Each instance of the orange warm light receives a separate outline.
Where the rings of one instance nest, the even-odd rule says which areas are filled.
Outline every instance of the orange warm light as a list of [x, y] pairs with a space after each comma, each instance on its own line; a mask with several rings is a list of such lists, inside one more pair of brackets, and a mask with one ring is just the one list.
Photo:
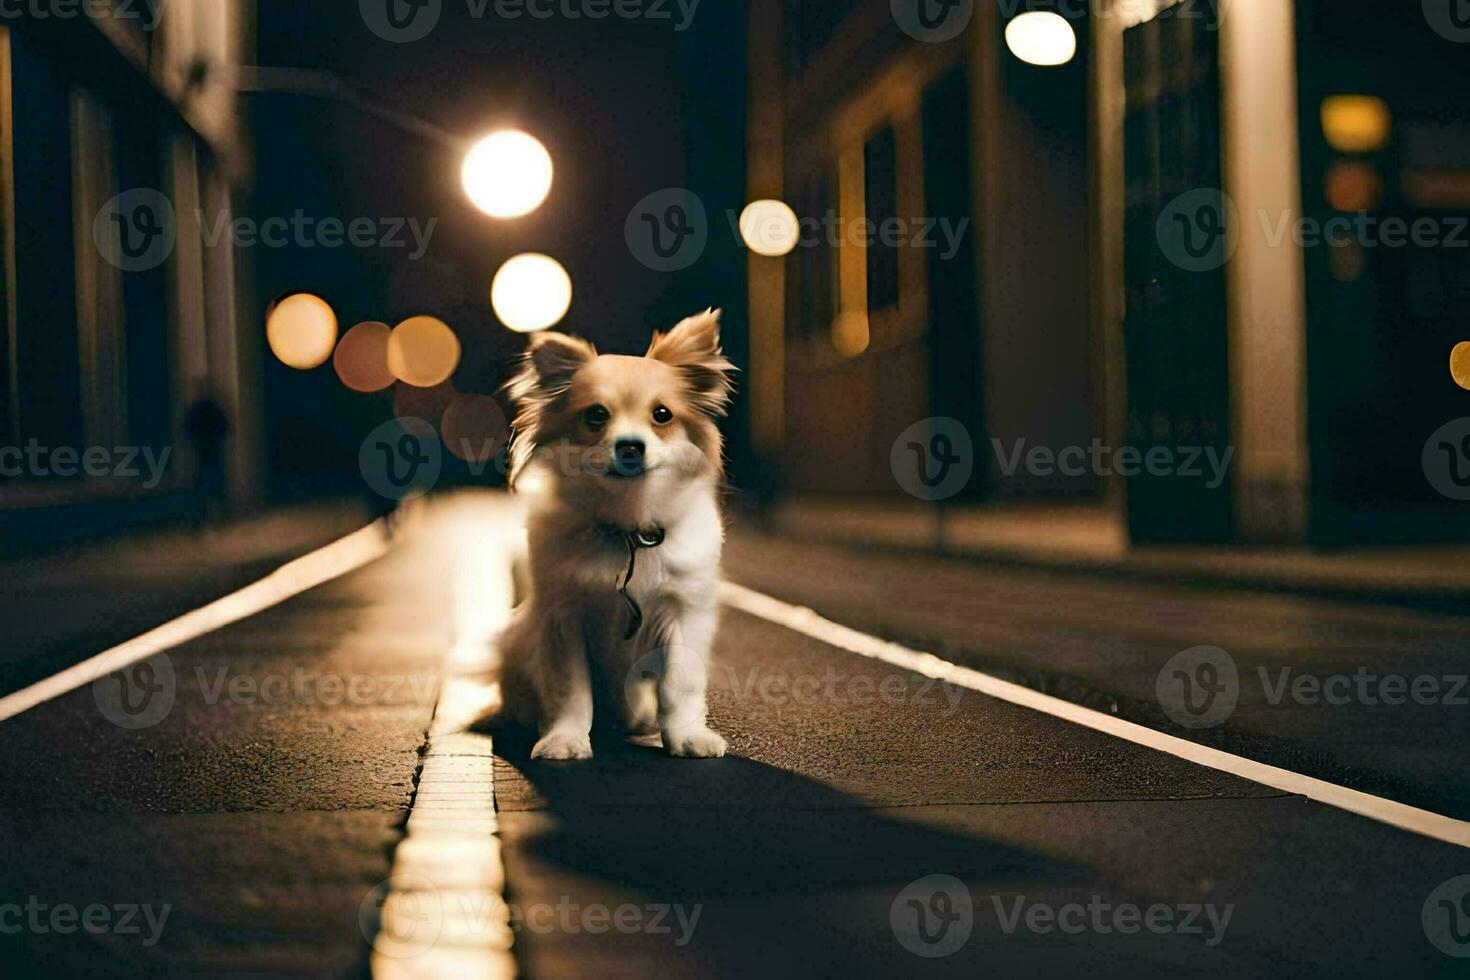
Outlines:
[[1450, 361], [1451, 375], [1456, 384], [1463, 389], [1470, 390], [1470, 341], [1457, 343], [1451, 353]]
[[337, 337], [338, 324], [336, 316], [329, 304], [319, 297], [308, 293], [298, 293], [286, 297], [275, 304], [267, 314], [266, 331], [268, 344], [272, 352], [282, 363], [299, 370], [310, 370], [322, 364], [332, 356]]
[[507, 418], [494, 398], [481, 394], [456, 394], [444, 413], [440, 427], [442, 442], [455, 456], [469, 463], [487, 463], [509, 442], [510, 432]]
[[1371, 211], [1377, 207], [1381, 199], [1384, 182], [1379, 172], [1368, 164], [1356, 161], [1340, 161], [1330, 166], [1325, 179], [1325, 196], [1330, 206], [1337, 211], [1346, 212]]
[[1321, 108], [1321, 123], [1326, 140], [1333, 149], [1346, 153], [1367, 153], [1380, 150], [1387, 145], [1392, 127], [1392, 116], [1386, 102], [1379, 97], [1360, 95], [1335, 95], [1324, 99]]
[[441, 320], [430, 316], [416, 316], [403, 321], [394, 328], [387, 342], [387, 365], [394, 378], [416, 387], [427, 388], [443, 383], [452, 375], [460, 360], [461, 346], [452, 329]]
[[384, 322], [367, 321], [352, 327], [338, 344], [333, 356], [334, 367], [339, 378], [346, 387], [354, 391], [365, 393], [380, 391], [390, 386], [396, 380], [388, 365], [388, 346], [392, 329]]

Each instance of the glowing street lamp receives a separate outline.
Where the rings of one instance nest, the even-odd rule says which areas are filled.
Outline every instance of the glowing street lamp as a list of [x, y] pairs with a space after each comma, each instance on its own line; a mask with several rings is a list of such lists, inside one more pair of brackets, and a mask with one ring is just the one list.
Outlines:
[[1076, 53], [1077, 39], [1071, 24], [1056, 12], [1032, 11], [1018, 15], [1006, 25], [1005, 38], [1008, 47], [1014, 56], [1025, 63], [1046, 67], [1060, 66], [1070, 62]]
[[473, 146], [464, 160], [461, 175], [463, 187], [472, 202], [483, 212], [497, 218], [516, 218], [534, 211], [547, 198], [553, 179], [553, 164], [549, 153], [539, 140], [520, 130], [503, 130], [488, 135]]
[[781, 200], [761, 199], [749, 203], [740, 216], [738, 224], [742, 238], [750, 250], [764, 256], [780, 257], [791, 252], [799, 242], [800, 229], [797, 217], [793, 210]]
[[491, 286], [491, 302], [496, 315], [507, 327], [518, 332], [532, 332], [553, 326], [563, 318], [570, 307], [572, 295], [571, 279], [564, 267], [553, 258], [539, 253], [524, 253], [511, 258], [497, 271]]
[[337, 341], [338, 325], [336, 316], [329, 304], [318, 296], [308, 293], [296, 293], [282, 299], [271, 307], [267, 315], [266, 328], [267, 342], [273, 354], [285, 365], [298, 370], [311, 370], [331, 358]]

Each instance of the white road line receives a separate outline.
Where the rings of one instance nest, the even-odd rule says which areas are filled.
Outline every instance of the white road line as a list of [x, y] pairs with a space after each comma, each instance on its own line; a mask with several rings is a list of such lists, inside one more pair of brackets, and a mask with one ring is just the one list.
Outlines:
[[314, 587], [355, 570], [383, 555], [390, 547], [386, 525], [380, 520], [284, 565], [262, 579], [21, 690], [0, 698], [0, 722], [69, 692], [121, 668], [255, 614]]
[[374, 980], [418, 980], [430, 977], [472, 977], [481, 980], [512, 980], [517, 974], [510, 911], [504, 897], [505, 882], [495, 805], [493, 741], [488, 734], [466, 730], [499, 706], [498, 658], [493, 640], [508, 619], [515, 598], [510, 558], [515, 524], [504, 504], [477, 503], [472, 497], [440, 502], [434, 517], [455, 560], [448, 570], [454, 621], [454, 645], [448, 652], [445, 681], [431, 722], [423, 763], [403, 839], [396, 846], [378, 931], [372, 936], [371, 973]]
[[734, 608], [836, 647], [1040, 712], [1204, 766], [1372, 819], [1395, 827], [1461, 847], [1470, 847], [1470, 822], [1455, 819], [1252, 760], [1129, 722], [1031, 689], [837, 624], [806, 608], [796, 606], [727, 581], [721, 587], [721, 601]]

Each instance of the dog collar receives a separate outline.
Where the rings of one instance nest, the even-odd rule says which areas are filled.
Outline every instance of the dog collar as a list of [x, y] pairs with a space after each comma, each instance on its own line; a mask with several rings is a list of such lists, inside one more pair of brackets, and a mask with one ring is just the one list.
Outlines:
[[648, 524], [629, 529], [617, 525], [599, 522], [598, 529], [608, 536], [622, 539], [628, 548], [629, 560], [626, 570], [615, 584], [618, 592], [628, 607], [631, 616], [624, 636], [625, 640], [632, 639], [642, 627], [643, 613], [638, 603], [627, 591], [634, 573], [637, 551], [657, 547], [663, 543], [666, 531], [658, 525]]

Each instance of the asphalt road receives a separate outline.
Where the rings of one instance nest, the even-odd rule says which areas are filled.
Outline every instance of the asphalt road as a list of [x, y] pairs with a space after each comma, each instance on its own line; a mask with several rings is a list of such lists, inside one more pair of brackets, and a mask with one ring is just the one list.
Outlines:
[[[602, 733], [587, 764], [530, 763], [528, 733], [481, 725], [494, 745], [494, 827], [517, 968], [527, 976], [955, 975], [1465, 976], [1470, 947], [1470, 909], [1449, 881], [1470, 872], [1466, 851], [844, 651], [745, 613], [727, 610], [718, 639], [710, 714], [731, 747], [724, 760], [671, 760], [653, 745]], [[430, 956], [385, 956], [372, 924], [409, 815], [437, 800], [487, 802], [485, 780], [446, 749], [453, 790], [420, 782], [421, 750], [457, 639], [456, 554], [486, 539], [452, 527], [461, 509], [438, 507], [384, 559], [167, 652], [176, 686], [170, 709], [151, 726], [129, 730], [92, 684], [0, 723], [0, 754], [10, 771], [0, 792], [0, 973], [15, 975], [424, 975]], [[774, 541], [736, 529], [727, 562], [730, 578], [857, 628], [1160, 726], [1173, 723], [1156, 698], [1159, 667], [1187, 646], [1217, 644], [1240, 664], [1239, 707], [1215, 727], [1181, 733], [1352, 778], [1442, 813], [1463, 800], [1463, 710], [1385, 719], [1359, 705], [1271, 704], [1246, 683], [1257, 663], [1317, 672], [1361, 664], [1451, 672], [1458, 622], [1395, 610], [986, 568]], [[107, 562], [58, 556], [55, 573], [92, 604], [84, 644], [54, 605], [8, 604], [10, 677], [43, 675], [71, 652], [129, 638], [151, 614], [84, 586], [115, 581], [128, 553]], [[496, 975], [474, 965], [472, 937], [436, 928], [425, 946], [465, 946], [462, 975]], [[448, 879], [426, 883], [438, 908], [465, 900]]]

